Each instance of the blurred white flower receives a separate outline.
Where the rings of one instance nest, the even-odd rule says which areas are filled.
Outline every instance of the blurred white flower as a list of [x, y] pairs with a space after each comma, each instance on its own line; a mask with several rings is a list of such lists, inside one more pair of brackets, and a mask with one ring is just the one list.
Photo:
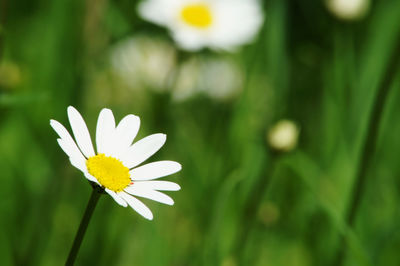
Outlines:
[[[178, 65], [176, 61], [176, 49], [168, 43], [160, 39], [153, 39], [149, 37], [140, 36], [130, 38], [117, 43], [111, 51], [110, 57], [112, 70], [127, 86], [136, 89], [142, 89], [146, 87], [159, 92], [167, 89], [171, 91], [174, 100], [179, 101], [185, 100], [197, 94], [204, 94], [216, 100], [226, 100], [232, 98], [240, 91], [243, 81], [243, 75], [241, 70], [237, 64], [232, 60], [225, 57], [193, 57]], [[171, 77], [173, 81], [172, 88], [167, 84], [171, 81]], [[173, 78], [176, 74], [176, 80]]]
[[268, 132], [268, 141], [271, 147], [276, 150], [286, 152], [293, 150], [297, 145], [298, 140], [299, 130], [298, 126], [293, 122], [289, 120], [281, 120], [274, 125]]
[[145, 0], [139, 6], [139, 14], [145, 19], [159, 25], [167, 27], [171, 32], [174, 39], [181, 48], [191, 51], [195, 51], [207, 47], [215, 49], [231, 50], [238, 46], [252, 41], [262, 25], [263, 19], [262, 9], [258, 0]]
[[153, 215], [149, 208], [134, 196], [146, 198], [170, 205], [175, 204], [171, 197], [158, 191], [175, 191], [181, 189], [178, 184], [167, 181], [149, 181], [181, 171], [181, 165], [173, 161], [159, 161], [138, 166], [154, 154], [162, 147], [166, 140], [166, 134], [154, 134], [146, 137], [132, 144], [139, 130], [140, 124], [140, 118], [134, 115], [126, 115], [117, 126], [112, 111], [108, 109], [102, 109], [99, 115], [96, 132], [96, 139], [97, 153], [95, 152], [88, 129], [80, 113], [74, 108], [70, 106], [68, 110], [68, 117], [75, 140], [71, 136], [65, 127], [55, 120], [51, 120], [50, 124], [60, 137], [57, 141], [62, 149], [68, 156], [72, 165], [82, 171], [88, 180], [100, 186], [120, 205], [124, 207], [129, 206], [147, 219], [153, 220]]
[[180, 70], [179, 68], [178, 73], [175, 86], [174, 86], [172, 94], [174, 100], [178, 101], [182, 101], [187, 99], [199, 92], [198, 86], [200, 78], [200, 73], [201, 69], [198, 60], [193, 58], [180, 65]]
[[151, 38], [139, 36], [130, 38], [117, 43], [111, 51], [111, 62], [113, 71], [131, 87], [136, 88], [140, 88], [144, 86], [150, 87], [157, 90], [163, 90], [165, 87], [165, 83], [169, 75], [175, 64], [175, 50], [173, 46], [160, 39]]
[[177, 83], [173, 91], [173, 99], [178, 101], [185, 100], [191, 97], [199, 94], [203, 94], [213, 99], [221, 101], [231, 99], [239, 93], [242, 87], [243, 81], [243, 75], [238, 65], [232, 60], [224, 58], [193, 58], [182, 65], [178, 75]]
[[330, 11], [336, 16], [341, 19], [348, 20], [353, 20], [361, 18], [368, 12], [370, 4], [370, 0], [327, 0], [327, 6]]
[[212, 98], [216, 99], [223, 100], [230, 98], [238, 93], [242, 87], [243, 83], [243, 78], [242, 73], [238, 65], [231, 61], [226, 59], [225, 60], [221, 59], [209, 59], [204, 62], [202, 66], [203, 68], [203, 75], [202, 79], [204, 82], [204, 89], [208, 95]]

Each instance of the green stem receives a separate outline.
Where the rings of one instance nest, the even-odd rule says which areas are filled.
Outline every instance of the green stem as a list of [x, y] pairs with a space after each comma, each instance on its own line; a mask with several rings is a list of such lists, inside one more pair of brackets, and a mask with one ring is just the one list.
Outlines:
[[251, 232], [254, 227], [257, 217], [258, 211], [262, 202], [262, 198], [267, 191], [271, 182], [271, 181], [279, 155], [275, 153], [271, 153], [270, 162], [261, 172], [257, 180], [253, 186], [245, 203], [243, 211], [240, 222], [240, 228], [235, 240], [233, 247], [233, 256], [237, 258], [239, 265], [245, 265], [243, 258], [243, 254]]
[[7, 11], [7, 7], [8, 5], [7, 0], [0, 0], [0, 63], [1, 61], [3, 56], [4, 50], [4, 42], [5, 36], [4, 38], [5, 32], [5, 28]]
[[94, 187], [85, 211], [84, 215], [82, 219], [77, 233], [65, 264], [67, 266], [74, 265], [75, 260], [78, 253], [87, 228], [92, 215], [94, 210], [101, 195], [101, 193], [95, 188]]
[[[346, 214], [346, 220], [347, 224], [351, 229], [354, 225], [355, 219], [358, 212], [366, 183], [367, 174], [372, 163], [373, 156], [375, 153], [376, 146], [380, 125], [381, 125], [382, 115], [391, 87], [393, 87], [393, 83], [396, 79], [398, 72], [400, 60], [400, 35], [399, 35], [394, 47], [395, 51], [390, 60], [389, 65], [383, 80], [380, 85], [372, 107], [367, 126], [367, 133], [364, 144], [361, 150], [359, 163], [357, 169], [355, 179], [355, 183], [353, 187], [353, 192], [351, 197], [350, 206]], [[341, 240], [341, 244], [338, 252], [336, 256], [334, 265], [343, 265], [345, 254], [345, 240], [343, 235]]]

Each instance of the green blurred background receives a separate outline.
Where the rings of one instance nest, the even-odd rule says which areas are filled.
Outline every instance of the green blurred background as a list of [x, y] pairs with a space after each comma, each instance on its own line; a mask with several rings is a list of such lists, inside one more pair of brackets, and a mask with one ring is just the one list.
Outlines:
[[[205, 51], [193, 54], [178, 51], [165, 30], [143, 21], [136, 13], [137, 2], [130, 0], [15, 0], [0, 0], [0, 183], [1, 203], [0, 265], [62, 265], [67, 256], [91, 191], [81, 172], [73, 167], [57, 144], [56, 135], [49, 125], [49, 119], [55, 119], [68, 126], [66, 107], [72, 104], [82, 113], [93, 135], [100, 108], [110, 107], [118, 120], [130, 112], [140, 116], [142, 123], [139, 138], [158, 131], [168, 134], [167, 144], [151, 160], [166, 159], [179, 161], [183, 166], [183, 171], [166, 179], [179, 183], [183, 190], [169, 194], [176, 200], [173, 208], [144, 199], [156, 217], [148, 222], [131, 209], [119, 207], [109, 196], [102, 197], [93, 216], [77, 259], [76, 265], [218, 265], [225, 266], [248, 265], [339, 265], [338, 255], [344, 265], [400, 265], [400, 165], [398, 161], [400, 148], [400, 98], [398, 65], [390, 63], [399, 49], [400, 21], [400, 0], [373, 1], [362, 17], [344, 19], [329, 9], [324, 1], [282, 0], [264, 0], [265, 22], [256, 40], [233, 53]], [[277, 152], [267, 143], [267, 132], [280, 119], [290, 119], [301, 129], [297, 147], [287, 152]], [[353, 227], [348, 224], [346, 217], [351, 204], [360, 169], [366, 170]], [[370, 120], [374, 102], [382, 86], [391, 87], [377, 120]], [[204, 74], [214, 60], [225, 66]], [[378, 131], [369, 142], [368, 122]], [[137, 54], [125, 47], [133, 43]], [[362, 163], [363, 158], [369, 158], [368, 165]], [[366, 142], [373, 148], [365, 151]]]

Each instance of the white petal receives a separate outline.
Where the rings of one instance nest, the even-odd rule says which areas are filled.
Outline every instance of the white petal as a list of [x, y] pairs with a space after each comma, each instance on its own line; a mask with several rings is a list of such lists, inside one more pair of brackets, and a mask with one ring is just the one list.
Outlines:
[[144, 180], [150, 180], [154, 179], [173, 174], [181, 170], [182, 166], [178, 163], [173, 161], [157, 161], [159, 162], [154, 162], [135, 168], [130, 171], [131, 178], [133, 181]]
[[162, 1], [164, 0], [152, 0], [148, 1], [143, 1], [139, 3], [138, 8], [138, 12], [141, 17], [154, 23], [161, 25], [163, 25], [170, 20], [172, 13], [176, 11], [176, 10], [175, 6], [178, 1], [174, 0]]
[[81, 161], [83, 160], [78, 160], [73, 158], [69, 158], [70, 161], [73, 166], [77, 168], [83, 172], [87, 171], [86, 170], [86, 166], [85, 162]]
[[69, 158], [75, 162], [74, 166], [83, 171], [87, 168], [84, 164], [86, 160], [77, 146], [75, 142], [70, 135], [63, 125], [58, 122], [59, 121], [52, 120], [51, 119], [50, 124], [57, 133], [59, 135], [60, 139], [57, 140], [60, 146], [63, 150], [69, 157]]
[[89, 174], [90, 173], [85, 172], [84, 174], [87, 179], [92, 182], [96, 183], [101, 186], [99, 182], [98, 182], [96, 178]]
[[113, 191], [106, 188], [105, 191], [120, 205], [124, 207], [127, 207], [128, 205], [126, 201], [116, 193]]
[[127, 202], [129, 206], [131, 206], [134, 210], [147, 219], [151, 220], [153, 219], [153, 215], [150, 209], [144, 204], [140, 201], [134, 197], [130, 195], [125, 192], [120, 192], [119, 195], [120, 196]]
[[58, 144], [69, 157], [71, 164], [83, 172], [87, 171], [86, 170], [86, 163], [85, 165], [86, 160], [85, 158], [76, 146], [71, 145], [71, 143], [67, 142], [63, 139], [57, 139]]
[[214, 7], [216, 21], [208, 37], [210, 46], [215, 48], [232, 50], [234, 48], [240, 45], [251, 42], [258, 33], [263, 22], [263, 14], [258, 1], [249, 0], [243, 1], [221, 0], [223, 1], [216, 1]]
[[140, 124], [140, 118], [137, 116], [131, 114], [124, 117], [120, 122], [115, 130], [113, 142], [114, 144], [112, 148], [111, 156], [118, 157], [125, 152], [129, 148], [137, 134], [139, 130]]
[[138, 182], [134, 182], [133, 186], [135, 186], [139, 189], [145, 189], [165, 191], [177, 191], [181, 189], [179, 185], [173, 182], [167, 181], [136, 181]]
[[163, 193], [153, 190], [146, 190], [137, 188], [135, 184], [125, 189], [126, 192], [135, 196], [143, 197], [146, 198], [162, 203], [169, 205], [173, 205], [174, 203], [173, 199], [167, 195]]
[[203, 48], [207, 45], [208, 38], [209, 37], [204, 34], [203, 34], [198, 31], [191, 28], [185, 27], [181, 27], [173, 30], [173, 37], [174, 39], [179, 45], [182, 48], [189, 51], [197, 51]]
[[166, 140], [166, 134], [153, 134], [142, 139], [132, 145], [120, 158], [120, 159], [126, 167], [131, 168], [141, 163], [147, 159], [160, 149], [164, 144]]
[[50, 124], [52, 127], [54, 129], [61, 139], [63, 139], [67, 141], [75, 143], [72, 138], [68, 131], [66, 129], [62, 124], [55, 120], [50, 119]]
[[76, 142], [78, 145], [83, 154], [88, 158], [95, 155], [95, 154], [90, 136], [88, 129], [82, 117], [78, 111], [73, 107], [69, 106], [67, 110], [70, 123]]
[[96, 139], [97, 153], [103, 153], [107, 155], [108, 156], [110, 156], [110, 152], [112, 149], [113, 144], [112, 141], [114, 133], [115, 127], [115, 120], [112, 111], [109, 109], [104, 108], [101, 111], [98, 118], [96, 130]]

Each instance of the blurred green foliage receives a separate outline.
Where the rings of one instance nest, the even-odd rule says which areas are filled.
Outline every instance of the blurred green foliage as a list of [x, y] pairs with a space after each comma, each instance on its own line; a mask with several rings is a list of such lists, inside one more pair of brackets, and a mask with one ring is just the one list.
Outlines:
[[[129, 113], [138, 114], [143, 122], [139, 137], [161, 131], [168, 135], [168, 142], [152, 160], [165, 159], [175, 160], [183, 164], [183, 171], [169, 178], [181, 185], [182, 190], [172, 195], [176, 203], [171, 207], [144, 200], [154, 212], [155, 220], [149, 222], [130, 209], [121, 208], [108, 196], [102, 197], [93, 217], [77, 260], [77, 265], [299, 265], [331, 265], [341, 245], [340, 237], [344, 236], [347, 243], [345, 265], [400, 265], [400, 207], [400, 166], [398, 162], [400, 147], [400, 124], [397, 119], [400, 109], [399, 71], [391, 71], [397, 74], [383, 111], [376, 148], [368, 169], [367, 180], [354, 228], [347, 226], [344, 216], [350, 200], [373, 101], [395, 49], [400, 49], [396, 41], [400, 33], [400, 2], [395, 0], [373, 1], [366, 17], [355, 21], [341, 21], [329, 12], [322, 1], [278, 0], [264, 1], [265, 23], [256, 41], [236, 53], [223, 55], [235, 61], [244, 73], [242, 92], [233, 100], [219, 101], [200, 95], [181, 102], [172, 101], [168, 91], [156, 92], [147, 88], [128, 91], [116, 84], [93, 81], [106, 68], [109, 48], [123, 38], [140, 34], [164, 39], [172, 43], [167, 32], [140, 19], [136, 13], [136, 1], [76, 0], [47, 1], [43, 0], [2, 0], [0, 6], [0, 66], [0, 147], [0, 162], [1, 220], [0, 249], [1, 265], [59, 265], [64, 263], [92, 188], [80, 172], [71, 165], [57, 144], [55, 134], [49, 126], [49, 119], [54, 118], [67, 125], [66, 107], [71, 104], [81, 111], [93, 134], [98, 113], [102, 107], [110, 107], [118, 119]], [[297, 150], [277, 156], [266, 144], [266, 133], [273, 123], [286, 117], [294, 121], [302, 128]], [[252, 202], [254, 188], [262, 178], [268, 179], [257, 202]], [[184, 58], [213, 56], [209, 50], [193, 55], [185, 54]], [[249, 202], [257, 207], [249, 213], [245, 211]], [[246, 235], [244, 243], [237, 243], [241, 232]]]

